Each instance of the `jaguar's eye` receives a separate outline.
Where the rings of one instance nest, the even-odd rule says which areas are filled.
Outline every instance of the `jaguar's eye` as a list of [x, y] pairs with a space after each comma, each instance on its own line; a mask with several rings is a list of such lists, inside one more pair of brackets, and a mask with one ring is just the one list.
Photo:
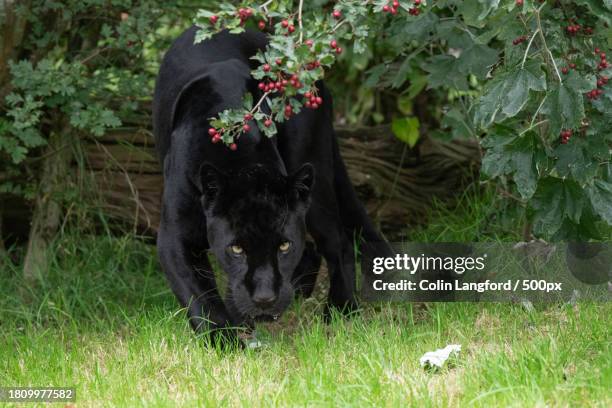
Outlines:
[[230, 247], [230, 251], [235, 255], [240, 255], [244, 253], [244, 251], [242, 247], [238, 245], [233, 245], [231, 246]]
[[279, 250], [284, 253], [285, 253], [290, 249], [291, 243], [287, 241], [285, 242], [284, 242], [279, 246]]

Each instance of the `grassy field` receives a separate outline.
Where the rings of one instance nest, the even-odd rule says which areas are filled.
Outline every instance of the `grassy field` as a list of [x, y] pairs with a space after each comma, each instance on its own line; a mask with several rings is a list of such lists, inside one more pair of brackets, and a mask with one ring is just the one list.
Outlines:
[[[66, 236], [57, 241], [48, 277], [34, 289], [23, 289], [19, 282], [19, 264], [6, 260], [0, 274], [0, 386], [76, 386], [78, 406], [294, 406], [611, 406], [612, 360], [611, 344], [612, 310], [609, 304], [543, 305], [530, 312], [515, 304], [365, 304], [363, 312], [350, 320], [338, 318], [328, 325], [321, 321], [322, 295], [297, 303], [277, 322], [258, 326], [258, 334], [267, 344], [260, 350], [222, 351], [207, 347], [193, 335], [167, 286], [158, 266], [154, 248], [129, 238]], [[484, 206], [465, 218], [449, 212], [425, 231], [414, 233], [419, 239], [471, 239], [484, 224]], [[463, 349], [455, 364], [436, 373], [423, 370], [418, 363], [421, 354], [452, 343], [461, 344]]]

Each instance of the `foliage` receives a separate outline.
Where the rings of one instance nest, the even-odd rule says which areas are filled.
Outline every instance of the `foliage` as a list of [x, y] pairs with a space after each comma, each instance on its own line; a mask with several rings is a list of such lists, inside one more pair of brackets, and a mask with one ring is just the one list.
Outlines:
[[[184, 13], [180, 2], [173, 2], [174, 10], [169, 14], [164, 8], [169, 2], [134, 2], [130, 0], [113, 1], [111, 7], [96, 0], [77, 1], [73, 0], [61, 2], [37, 0], [16, 6], [15, 13], [19, 18], [25, 19], [26, 33], [21, 42], [14, 44], [8, 42], [3, 46], [15, 48], [14, 59], [0, 62], [10, 67], [9, 84], [0, 84], [0, 88], [9, 90], [0, 104], [0, 156], [8, 160], [3, 160], [2, 171], [11, 180], [4, 180], [0, 186], [3, 192], [19, 193], [32, 188], [25, 185], [24, 180], [36, 180], [36, 177], [23, 177], [23, 173], [35, 173], [30, 165], [40, 156], [51, 134], [61, 134], [67, 146], [69, 133], [96, 136], [102, 136], [107, 129], [122, 125], [120, 118], [141, 107], [141, 102], [149, 99], [156, 70], [149, 54], [157, 58], [161, 49], [167, 47], [169, 37], [176, 35], [164, 36], [159, 27], [167, 25]], [[0, 26], [11, 23], [0, 19]]]
[[[261, 64], [252, 74], [263, 81], [264, 94], [260, 102], [245, 101], [245, 108], [226, 111], [211, 122], [213, 142], [222, 140], [233, 148], [234, 139], [249, 129], [248, 120], [254, 115], [261, 130], [270, 135], [275, 134], [274, 127], [261, 126], [261, 119], [268, 118], [281, 122], [311, 101], [305, 93], [316, 94], [316, 81], [334, 70], [329, 68], [338, 60], [337, 48], [345, 49], [346, 61], [368, 69], [363, 88], [398, 89], [398, 111], [431, 110], [439, 127], [450, 127], [452, 135], [479, 137], [486, 152], [483, 161], [483, 177], [497, 181], [526, 213], [536, 235], [561, 239], [602, 239], [601, 230], [612, 226], [612, 166], [610, 161], [612, 94], [607, 83], [612, 72], [605, 55], [612, 38], [610, 24], [612, 3], [588, 1], [538, 1], [528, 0], [463, 2], [455, 0], [390, 2], [384, 1], [339, 1], [327, 10], [317, 6], [303, 10], [290, 2], [267, 2], [258, 7], [224, 4], [217, 12], [201, 11], [196, 20], [201, 29], [198, 40], [208, 38], [215, 32], [225, 28], [237, 33], [250, 25], [269, 32], [270, 45], [255, 57]], [[414, 132], [406, 133], [413, 117], [410, 122], [395, 120], [396, 135], [414, 145]], [[268, 90], [267, 83], [296, 75], [300, 85]], [[412, 100], [426, 94], [436, 102], [426, 107], [412, 105]], [[285, 19], [295, 28], [288, 31]], [[376, 57], [380, 62], [370, 65]], [[318, 60], [321, 66], [311, 66]]]
[[[321, 289], [308, 301], [297, 300], [278, 322], [257, 324], [257, 336], [266, 340], [268, 346], [259, 350], [221, 351], [203, 345], [203, 339], [193, 335], [182, 310], [161, 275], [153, 247], [129, 237], [87, 236], [63, 236], [50, 248], [52, 256], [47, 277], [34, 289], [23, 286], [20, 264], [1, 258], [0, 282], [0, 381], [4, 384], [69, 384], [77, 389], [78, 405], [98, 406], [102, 400], [111, 406], [143, 407], [154, 406], [337, 406], [340, 402], [352, 406], [586, 406], [609, 405], [612, 358], [609, 348], [612, 304], [581, 302], [576, 305], [550, 304], [530, 313], [516, 303], [432, 303], [424, 305], [401, 303], [363, 303], [363, 311], [350, 319], [338, 318], [325, 323], [320, 312], [327, 296]], [[450, 343], [459, 343], [464, 347], [456, 366], [432, 374], [422, 370], [417, 361], [426, 352]], [[441, 228], [422, 239], [445, 241], [456, 239], [456, 233], [444, 234]], [[465, 220], [468, 225], [479, 225], [477, 217]]]

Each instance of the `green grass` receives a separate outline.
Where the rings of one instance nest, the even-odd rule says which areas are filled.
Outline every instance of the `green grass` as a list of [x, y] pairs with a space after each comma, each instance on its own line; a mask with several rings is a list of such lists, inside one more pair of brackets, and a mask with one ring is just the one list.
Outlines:
[[[224, 351], [207, 347], [192, 334], [157, 264], [154, 248], [128, 238], [66, 236], [57, 242], [47, 277], [33, 290], [22, 289], [19, 279], [20, 266], [7, 261], [0, 273], [0, 386], [76, 386], [78, 406], [296, 406], [611, 406], [612, 356], [610, 345], [612, 310], [609, 304], [546, 305], [531, 313], [514, 304], [365, 304], [361, 314], [351, 319], [335, 318], [330, 325], [321, 322], [321, 296], [297, 303], [277, 322], [259, 326], [258, 331], [268, 344], [263, 349]], [[444, 215], [425, 230], [414, 230], [415, 236], [440, 240], [472, 235], [478, 230], [473, 215], [453, 221]], [[464, 346], [454, 366], [435, 372], [424, 371], [417, 362], [422, 354], [451, 343]]]

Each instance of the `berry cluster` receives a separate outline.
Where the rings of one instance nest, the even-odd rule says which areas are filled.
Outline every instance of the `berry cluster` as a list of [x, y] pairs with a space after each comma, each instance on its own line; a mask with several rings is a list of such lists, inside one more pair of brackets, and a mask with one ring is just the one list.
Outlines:
[[330, 47], [335, 50], [336, 54], [341, 54], [343, 50], [342, 47], [338, 46], [338, 44], [336, 40], [335, 39], [330, 41]]
[[217, 143], [222, 140], [222, 138], [223, 130], [218, 130], [212, 127], [208, 130], [209, 137], [210, 135], [212, 143]]
[[398, 0], [393, 0], [391, 4], [392, 5], [387, 4], [383, 6], [383, 11], [386, 12], [393, 14], [397, 14], [400, 4]]
[[526, 41], [528, 37], [525, 35], [518, 37], [513, 40], [512, 42], [515, 46], [520, 44]]
[[590, 91], [586, 93], [587, 98], [591, 100], [595, 100], [599, 98], [599, 96], [603, 94], [603, 90], [602, 88], [606, 85], [608, 81], [608, 77], [606, 76], [602, 76], [597, 79], [597, 88], [593, 89]]
[[286, 19], [281, 21], [281, 27], [285, 29], [286, 29], [285, 35], [289, 35], [295, 32], [295, 26], [288, 20]]
[[608, 83], [608, 77], [606, 76], [601, 76], [597, 81], [597, 86], [598, 88], [602, 88], [604, 86]]
[[603, 95], [603, 90], [596, 88], [586, 93], [587, 98], [591, 100], [596, 100], [602, 93]]
[[240, 8], [237, 13], [237, 16], [240, 20], [242, 26], [253, 14], [253, 10], [249, 8]]
[[562, 67], [561, 70], [563, 74], [568, 74], [570, 69], [576, 69], [576, 64], [574, 63], [569, 63], [567, 67]]
[[577, 34], [580, 30], [581, 29], [581, 25], [579, 24], [574, 24], [566, 27], [566, 32], [567, 30], [568, 35], [573, 36]]
[[560, 134], [561, 142], [563, 144], [567, 144], [573, 133], [574, 132], [570, 129], [565, 129], [567, 130], [562, 130]]
[[309, 91], [307, 91], [304, 95], [306, 101], [304, 105], [307, 108], [316, 109], [323, 103], [323, 99], [320, 97]]
[[[280, 73], [276, 81], [272, 80], [258, 82], [258, 88], [265, 92], [276, 92], [283, 93], [286, 87], [290, 85], [299, 90], [303, 86], [299, 79], [297, 74], [288, 75], [290, 74]], [[263, 69], [265, 72], [269, 72], [269, 64], [264, 64]]]
[[316, 60], [311, 62], [310, 62], [305, 65], [305, 68], [310, 71], [320, 67], [321, 66], [320, 61]]
[[606, 53], [604, 52], [600, 52], [600, 51], [597, 47], [595, 50], [596, 55], [597, 54], [599, 54], [600, 60], [599, 65], [598, 63], [598, 68], [600, 71], [605, 69], [609, 66], [608, 65], [606, 58]]

